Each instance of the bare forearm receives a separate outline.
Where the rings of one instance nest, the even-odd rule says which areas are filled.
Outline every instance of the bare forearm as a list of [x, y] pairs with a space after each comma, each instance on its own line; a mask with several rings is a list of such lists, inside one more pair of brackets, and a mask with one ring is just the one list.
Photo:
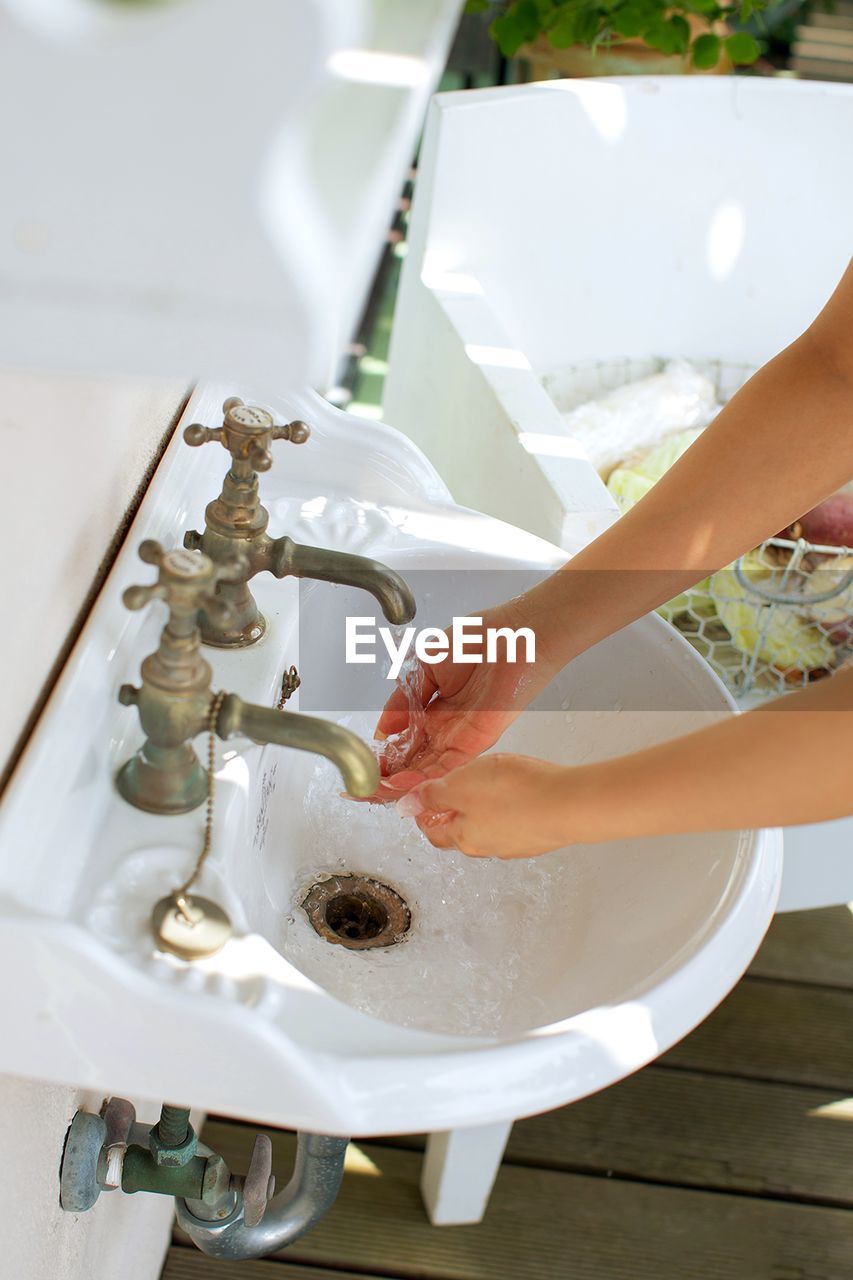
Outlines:
[[849, 337], [853, 324], [853, 268], [812, 328], [750, 379], [697, 441], [637, 505], [552, 577], [523, 597], [524, 613], [558, 666], [598, 640], [624, 626], [781, 530], [849, 480], [853, 472], [853, 350]]
[[[655, 747], [570, 772], [565, 815], [580, 839], [593, 841], [714, 830], [784, 826], [831, 819], [853, 814], [853, 670], [846, 670], [798, 694]], [[577, 806], [584, 810], [578, 824]]]
[[853, 474], [853, 378], [841, 377], [830, 357], [810, 331], [755, 374], [720, 413], [714, 422], [640, 503], [575, 559], [574, 565], [586, 568], [668, 571], [684, 576], [673, 581], [691, 582], [719, 568], [788, 525], [850, 479]]

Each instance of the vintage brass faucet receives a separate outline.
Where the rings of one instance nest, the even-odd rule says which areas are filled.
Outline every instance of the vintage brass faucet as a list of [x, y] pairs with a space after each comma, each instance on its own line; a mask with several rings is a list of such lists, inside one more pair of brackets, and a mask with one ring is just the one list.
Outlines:
[[223, 426], [212, 429], [196, 423], [185, 428], [184, 439], [191, 447], [217, 440], [231, 453], [231, 463], [219, 496], [206, 507], [204, 534], [191, 530], [184, 537], [184, 547], [201, 551], [219, 566], [231, 562], [236, 552], [245, 558], [243, 569], [216, 583], [215, 596], [234, 607], [229, 622], [205, 608], [200, 621], [203, 641], [219, 647], [241, 647], [255, 643], [264, 633], [266, 625], [247, 583], [259, 572], [268, 571], [280, 579], [291, 575], [362, 587], [376, 596], [389, 623], [404, 624], [413, 618], [416, 604], [406, 583], [398, 574], [375, 560], [331, 550], [299, 545], [286, 536], [272, 539], [267, 532], [269, 514], [258, 498], [258, 472], [268, 470], [272, 464], [271, 443], [278, 438], [300, 445], [308, 439], [311, 429], [301, 420], [277, 426], [268, 410], [229, 397], [223, 404]]
[[170, 612], [157, 649], [142, 662], [140, 689], [125, 683], [118, 694], [122, 705], [136, 705], [147, 738], [141, 749], [119, 769], [117, 784], [122, 797], [140, 809], [161, 814], [183, 813], [199, 806], [207, 796], [208, 778], [191, 742], [208, 727], [223, 739], [240, 733], [258, 743], [273, 743], [323, 755], [335, 763], [351, 796], [369, 796], [377, 787], [380, 773], [373, 753], [358, 737], [342, 727], [315, 717], [245, 703], [235, 694], [215, 695], [211, 689], [212, 669], [202, 655], [198, 619], [202, 608], [211, 619], [228, 625], [234, 617], [234, 607], [227, 599], [215, 597], [216, 586], [242, 580], [247, 569], [239, 556], [217, 565], [203, 553], [181, 549], [166, 552], [158, 543], [147, 539], [139, 546], [140, 559], [159, 568], [157, 583], [127, 588], [122, 599], [129, 609], [140, 609], [152, 600], [164, 600]]

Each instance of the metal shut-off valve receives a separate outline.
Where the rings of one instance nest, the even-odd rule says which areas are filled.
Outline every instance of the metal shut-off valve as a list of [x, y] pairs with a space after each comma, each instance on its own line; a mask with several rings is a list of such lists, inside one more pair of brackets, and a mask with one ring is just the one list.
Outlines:
[[146, 1192], [174, 1196], [179, 1224], [200, 1250], [214, 1257], [240, 1259], [259, 1257], [284, 1247], [312, 1228], [333, 1204], [341, 1184], [348, 1138], [299, 1132], [293, 1176], [277, 1196], [272, 1172], [273, 1150], [269, 1136], [257, 1133], [246, 1175], [233, 1175], [223, 1157], [199, 1142], [190, 1123], [189, 1108], [163, 1104], [157, 1125], [138, 1124], [132, 1102], [115, 1096], [106, 1101], [99, 1115], [81, 1110], [76, 1113], [67, 1132], [60, 1170], [60, 1205], [65, 1212], [80, 1213], [92, 1209], [102, 1192], [120, 1190], [126, 1193]]
[[223, 1219], [234, 1211], [239, 1196], [242, 1202], [243, 1221], [250, 1227], [260, 1223], [276, 1187], [272, 1171], [272, 1146], [268, 1135], [257, 1134], [246, 1176], [233, 1176], [223, 1158], [199, 1142], [189, 1120], [189, 1109], [164, 1104], [158, 1123], [152, 1126], [137, 1123], [135, 1109], [127, 1099], [113, 1097], [105, 1104], [100, 1115], [78, 1110], [67, 1135], [60, 1176], [60, 1202], [65, 1211], [82, 1212], [91, 1208], [103, 1191], [120, 1189], [127, 1193], [142, 1191], [170, 1195], [190, 1200], [198, 1216], [212, 1220]]

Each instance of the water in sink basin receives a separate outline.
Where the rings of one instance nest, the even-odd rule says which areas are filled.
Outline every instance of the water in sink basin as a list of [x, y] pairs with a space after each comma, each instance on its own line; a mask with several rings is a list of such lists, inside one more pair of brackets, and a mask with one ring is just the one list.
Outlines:
[[[596, 1006], [627, 1000], [672, 969], [708, 930], [734, 879], [740, 844], [737, 832], [563, 849], [539, 858], [511, 861], [470, 859], [456, 852], [434, 850], [411, 821], [390, 807], [354, 803], [341, 797], [339, 775], [326, 761], [317, 763], [304, 790], [302, 820], [292, 832], [289, 907], [277, 945], [290, 962], [332, 994], [363, 1011], [399, 1024], [459, 1035], [514, 1035]], [[385, 949], [350, 951], [319, 938], [299, 905], [308, 887], [325, 874], [343, 871], [367, 874], [399, 891], [412, 911], [412, 927], [404, 941]], [[575, 763], [615, 753], [614, 717], [618, 716], [618, 751], [685, 731], [684, 714], [613, 711], [528, 711], [503, 738], [499, 747]], [[344, 722], [369, 740], [376, 717], [352, 715]]]
[[[454, 1033], [493, 1033], [504, 1029], [509, 999], [517, 987], [552, 896], [571, 902], [565, 881], [573, 875], [571, 865], [560, 854], [520, 864], [470, 859], [453, 851], [435, 851], [411, 820], [401, 817], [393, 806], [356, 804], [341, 797], [339, 775], [326, 761], [316, 767], [304, 799], [307, 836], [321, 854], [295, 874], [294, 908], [287, 921], [282, 951], [289, 960], [324, 988], [364, 1011], [401, 1024]], [[355, 952], [324, 941], [315, 933], [299, 903], [316, 876], [342, 870], [365, 873], [399, 891], [412, 912], [412, 925], [404, 940], [391, 947]], [[533, 995], [535, 1007], [527, 1010], [533, 1024], [545, 1020], [545, 1002]], [[369, 725], [351, 726], [369, 734]]]

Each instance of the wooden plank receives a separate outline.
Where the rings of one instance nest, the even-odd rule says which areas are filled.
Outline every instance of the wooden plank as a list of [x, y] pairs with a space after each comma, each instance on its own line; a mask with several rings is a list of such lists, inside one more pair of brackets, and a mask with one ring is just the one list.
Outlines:
[[849, 63], [813, 58], [800, 57], [794, 52], [791, 59], [791, 69], [796, 71], [806, 78], [831, 81], [848, 82], [853, 78], [853, 71]]
[[215, 1260], [205, 1256], [193, 1246], [188, 1247], [173, 1245], [169, 1250], [160, 1280], [349, 1280], [379, 1280], [365, 1274], [288, 1264], [286, 1259], [237, 1261]]
[[551, 1113], [515, 1123], [506, 1159], [547, 1168], [597, 1171], [682, 1185], [777, 1196], [853, 1207], [853, 1104], [835, 1091], [809, 1089], [652, 1067], [593, 1097]]
[[835, 986], [853, 991], [853, 913], [845, 906], [784, 913], [775, 917], [766, 937], [748, 972], [752, 975]]
[[[832, 1091], [650, 1067], [609, 1089], [559, 1110], [515, 1122], [505, 1158], [507, 1162], [557, 1170], [612, 1174], [677, 1185], [783, 1197], [814, 1203], [853, 1207], [853, 1101]], [[380, 1143], [412, 1150], [423, 1150], [423, 1134], [377, 1139]]]
[[806, 45], [826, 46], [826, 56], [831, 56], [831, 51], [837, 48], [853, 45], [853, 27], [849, 26], [839, 27], [821, 27], [809, 25], [798, 29], [796, 38], [797, 46], [801, 48]]
[[853, 61], [853, 45], [841, 44], [831, 46], [821, 41], [800, 39], [796, 41], [792, 48], [792, 55], [804, 63], [810, 61], [819, 63], [825, 60], [829, 66], [845, 68]]
[[710, 1017], [659, 1061], [671, 1066], [853, 1092], [853, 992], [751, 977], [744, 979]]
[[[484, 1222], [478, 1226], [431, 1228], [422, 1209], [418, 1189], [420, 1155], [372, 1143], [359, 1143], [336, 1205], [315, 1229], [287, 1249], [287, 1261], [415, 1280], [599, 1280], [771, 1280], [849, 1280], [853, 1243], [853, 1214], [842, 1210], [503, 1165]], [[208, 1125], [204, 1138], [236, 1168], [247, 1166], [252, 1130], [215, 1122]], [[276, 1168], [283, 1183], [292, 1164], [295, 1141], [290, 1135], [273, 1135]]]
[[808, 23], [801, 25], [799, 31], [805, 31], [815, 28], [822, 28], [842, 30], [853, 30], [853, 15], [841, 16], [835, 13], [831, 13], [810, 13]]

